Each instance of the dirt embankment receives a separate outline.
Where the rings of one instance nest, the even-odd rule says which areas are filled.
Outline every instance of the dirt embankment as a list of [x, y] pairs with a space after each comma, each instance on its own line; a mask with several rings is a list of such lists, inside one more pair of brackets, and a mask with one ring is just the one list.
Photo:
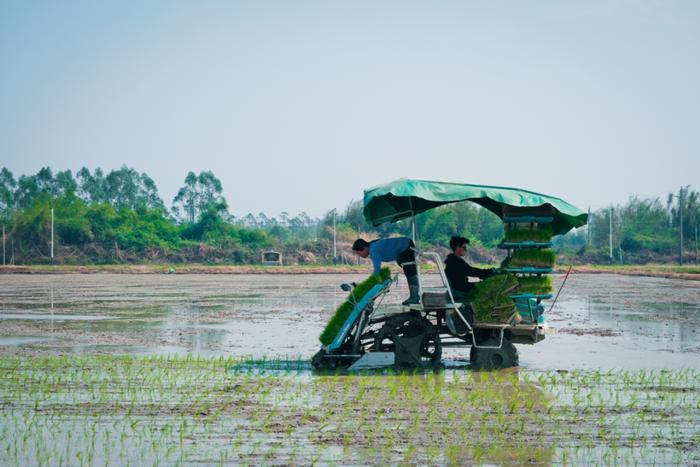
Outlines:
[[[371, 265], [303, 265], [278, 266], [238, 265], [203, 265], [199, 264], [177, 265], [149, 264], [151, 265], [59, 265], [52, 266], [38, 265], [24, 265], [0, 266], [0, 274], [91, 274], [100, 273], [123, 274], [342, 274], [355, 273], [368, 274], [371, 270]], [[602, 274], [616, 274], [636, 276], [656, 277], [700, 281], [700, 270], [689, 267], [687, 271], [681, 268], [662, 265], [636, 266], [619, 266], [611, 267], [591, 265], [575, 265], [571, 273]], [[567, 273], [568, 267], [559, 266], [554, 270], [558, 273]], [[436, 272], [434, 267], [423, 267], [423, 272], [428, 273]], [[391, 265], [393, 272], [401, 271], [397, 266]]]
[[97, 273], [124, 274], [281, 274], [358, 273], [372, 271], [370, 266], [352, 266], [348, 265], [338, 266], [271, 266], [267, 267], [238, 265], [195, 265], [99, 265], [95, 266], [73, 265], [39, 266], [24, 265], [6, 266], [0, 266], [0, 274], [93, 274]]
[[[617, 274], [634, 276], [655, 277], [688, 280], [696, 280], [700, 281], [700, 271], [696, 268], [689, 268], [688, 272], [680, 268], [661, 265], [635, 266], [626, 266], [604, 267], [592, 265], [577, 265], [573, 267], [572, 272], [576, 273], [599, 274]], [[565, 273], [569, 269], [566, 267], [556, 267], [555, 272]]]

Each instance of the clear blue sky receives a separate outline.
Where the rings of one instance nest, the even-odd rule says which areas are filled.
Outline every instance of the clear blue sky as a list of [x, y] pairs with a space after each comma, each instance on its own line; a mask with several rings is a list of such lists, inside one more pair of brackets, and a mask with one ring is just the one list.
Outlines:
[[212, 170], [221, 180], [233, 214], [307, 211], [313, 217], [362, 197], [362, 189], [403, 177], [519, 187], [559, 196], [583, 209], [626, 201], [628, 195], [661, 196], [685, 183], [700, 189], [700, 1], [467, 2], [203, 1], [64, 1], [0, 0], [0, 163], [18, 175], [34, 173], [43, 166], [76, 171], [81, 167], [113, 169], [125, 164], [151, 175], [168, 205], [189, 171]]

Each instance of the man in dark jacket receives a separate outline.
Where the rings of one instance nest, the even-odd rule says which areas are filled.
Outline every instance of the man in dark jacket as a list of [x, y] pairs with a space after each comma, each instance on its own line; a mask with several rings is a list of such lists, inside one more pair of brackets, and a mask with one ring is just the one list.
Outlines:
[[445, 271], [454, 299], [458, 301], [464, 299], [473, 288], [475, 284], [469, 282], [468, 277], [474, 277], [484, 279], [492, 276], [496, 274], [496, 269], [481, 269], [473, 267], [467, 263], [465, 259], [467, 245], [470, 243], [467, 238], [459, 236], [453, 236], [450, 240], [450, 246], [453, 252], [448, 255], [445, 261]]

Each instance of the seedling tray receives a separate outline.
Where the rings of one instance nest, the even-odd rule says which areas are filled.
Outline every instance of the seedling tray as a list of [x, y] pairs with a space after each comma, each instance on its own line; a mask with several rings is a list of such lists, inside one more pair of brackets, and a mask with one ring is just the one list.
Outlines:
[[525, 273], [546, 274], [550, 273], [554, 270], [551, 268], [547, 268], [525, 267], [519, 268], [505, 268], [505, 272], [516, 273]]
[[504, 242], [498, 245], [498, 248], [503, 249], [526, 248], [532, 249], [535, 248], [550, 248], [553, 244], [550, 242], [544, 242], [526, 241], [521, 242]]
[[529, 299], [531, 298], [544, 300], [553, 298], [553, 294], [531, 294], [525, 293], [527, 294], [519, 294], [511, 295], [510, 297], [514, 299]]

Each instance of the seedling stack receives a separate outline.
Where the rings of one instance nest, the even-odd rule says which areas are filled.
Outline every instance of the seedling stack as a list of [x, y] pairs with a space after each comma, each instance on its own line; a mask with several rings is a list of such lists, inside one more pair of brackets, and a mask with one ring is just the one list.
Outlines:
[[517, 278], [511, 274], [504, 274], [488, 278], [476, 284], [470, 302], [474, 312], [474, 321], [477, 323], [507, 323], [513, 319], [514, 309], [514, 302], [510, 296], [518, 289], [519, 285]]
[[516, 207], [508, 206], [504, 207], [504, 240], [498, 247], [507, 250], [508, 254], [502, 265], [503, 270], [516, 276], [519, 285], [512, 296], [517, 308], [517, 320], [527, 323], [542, 323], [544, 319], [542, 301], [551, 298], [552, 284], [550, 275], [555, 261], [555, 252], [551, 249], [552, 223], [554, 219], [552, 207], [547, 205], [536, 207]]

